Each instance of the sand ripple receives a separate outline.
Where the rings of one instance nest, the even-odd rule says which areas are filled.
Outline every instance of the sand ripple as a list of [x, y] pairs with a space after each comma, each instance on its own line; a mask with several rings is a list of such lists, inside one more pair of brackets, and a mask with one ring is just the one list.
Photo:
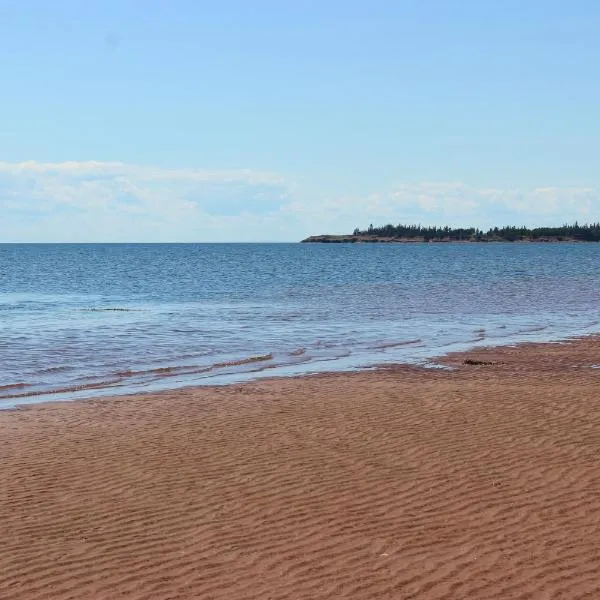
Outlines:
[[396, 368], [380, 372], [269, 381], [225, 388], [193, 390], [145, 397], [48, 405], [0, 414], [0, 597], [13, 600], [54, 599], [351, 599], [575, 599], [600, 598], [600, 392], [600, 370], [588, 368], [599, 361], [600, 341], [589, 339], [575, 343], [481, 351], [468, 355], [489, 365], [463, 365], [465, 356], [448, 359], [457, 371]]

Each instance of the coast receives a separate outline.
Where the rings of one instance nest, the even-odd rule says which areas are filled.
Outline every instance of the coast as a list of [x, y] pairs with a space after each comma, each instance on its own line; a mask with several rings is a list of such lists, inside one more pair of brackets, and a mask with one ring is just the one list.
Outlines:
[[407, 225], [400, 224], [396, 225], [391, 224], [375, 227], [371, 224], [367, 229], [361, 230], [356, 227], [352, 234], [330, 234], [312, 235], [301, 242], [324, 243], [395, 243], [434, 242], [440, 243], [449, 242], [475, 243], [498, 242], [600, 242], [600, 223], [594, 223], [581, 225], [576, 222], [574, 224], [555, 227], [540, 226], [532, 228], [521, 226], [502, 226], [491, 227], [486, 231], [470, 226], [463, 227]]
[[425, 243], [442, 243], [465, 244], [476, 243], [478, 244], [493, 243], [581, 243], [587, 241], [571, 237], [553, 237], [549, 236], [545, 237], [527, 238], [508, 240], [498, 237], [488, 237], [481, 239], [470, 237], [462, 239], [458, 239], [447, 237], [438, 237], [428, 239], [422, 236], [410, 237], [385, 236], [369, 235], [342, 235], [325, 234], [321, 235], [310, 236], [300, 241], [300, 243], [396, 243], [404, 244]]
[[0, 598], [16, 600], [84, 598], [103, 599], [339, 599], [590, 598], [600, 596], [600, 473], [597, 467], [600, 440], [600, 337], [593, 336], [569, 342], [480, 349], [446, 357], [443, 362], [454, 369], [425, 369], [399, 365], [374, 371], [275, 379], [216, 388], [193, 388], [158, 394], [45, 404], [0, 413], [0, 457], [3, 473], [0, 485]]

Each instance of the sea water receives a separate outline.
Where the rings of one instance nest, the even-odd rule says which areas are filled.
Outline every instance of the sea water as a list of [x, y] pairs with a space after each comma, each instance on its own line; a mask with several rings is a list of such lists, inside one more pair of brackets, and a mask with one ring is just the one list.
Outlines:
[[537, 244], [483, 243], [477, 244], [131, 244], [0, 245], [0, 408], [34, 402], [163, 390], [192, 385], [225, 384], [260, 377], [361, 369], [387, 363], [430, 364], [432, 357], [477, 346], [556, 340], [600, 331], [600, 244]]

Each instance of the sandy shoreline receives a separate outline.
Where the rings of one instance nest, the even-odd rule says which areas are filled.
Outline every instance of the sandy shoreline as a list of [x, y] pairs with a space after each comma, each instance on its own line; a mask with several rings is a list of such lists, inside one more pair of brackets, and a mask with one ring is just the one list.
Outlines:
[[[151, 395], [36, 405], [20, 410], [0, 412], [0, 457], [3, 475], [0, 486], [0, 598], [15, 599], [219, 599], [422, 598], [427, 599], [600, 598], [600, 368], [600, 338], [592, 337], [572, 342], [479, 350], [445, 359], [456, 371], [394, 367], [378, 371], [269, 380], [218, 388], [196, 388]], [[492, 364], [464, 365], [465, 358]]]

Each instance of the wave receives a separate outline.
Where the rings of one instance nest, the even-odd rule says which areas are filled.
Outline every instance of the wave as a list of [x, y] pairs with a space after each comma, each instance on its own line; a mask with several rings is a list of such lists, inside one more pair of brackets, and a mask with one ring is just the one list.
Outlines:
[[107, 388], [119, 383], [117, 380], [105, 380], [94, 384], [78, 385], [68, 385], [46, 389], [38, 389], [20, 393], [0, 394], [0, 400], [13, 399], [62, 394], [66, 394], [83, 391], [102, 389]]
[[84, 312], [140, 312], [142, 309], [125, 308], [119, 307], [108, 307], [104, 308], [83, 308], [78, 310]]
[[384, 343], [378, 344], [374, 346], [370, 346], [369, 349], [383, 350], [390, 348], [400, 347], [422, 343], [423, 339], [417, 338], [419, 339], [410, 340], [395, 342]]
[[225, 362], [213, 364], [213, 368], [219, 368], [235, 366], [240, 366], [254, 363], [264, 361], [273, 360], [273, 353], [268, 354], [249, 357], [248, 358]]
[[517, 334], [532, 333], [536, 333], [548, 329], [548, 325], [541, 325], [537, 326], [533, 326], [517, 330]]
[[23, 382], [18, 382], [16, 383], [6, 384], [4, 385], [0, 385], [0, 392], [9, 390], [18, 389], [22, 389], [27, 387], [31, 387], [31, 384], [30, 384]]
[[58, 366], [48, 367], [40, 370], [39, 373], [42, 374], [50, 374], [64, 372], [72, 370], [72, 366], [66, 366], [62, 365], [64, 366]]
[[63, 385], [41, 389], [38, 385], [37, 389], [17, 391], [26, 387], [34, 387], [30, 384], [22, 383], [0, 386], [0, 399], [11, 399], [35, 396], [63, 394], [116, 387], [121, 387], [133, 384], [147, 384], [160, 379], [213, 373], [228, 368], [260, 364], [260, 369], [275, 368], [282, 365], [274, 364], [270, 365], [266, 364], [274, 358], [273, 353], [251, 356], [235, 360], [218, 362], [210, 365], [178, 365], [136, 370], [130, 369], [120, 370], [109, 374], [84, 376]]
[[295, 350], [290, 352], [289, 351], [289, 356], [294, 356], [294, 357], [303, 355], [306, 353], [306, 349], [304, 348], [299, 348]]

